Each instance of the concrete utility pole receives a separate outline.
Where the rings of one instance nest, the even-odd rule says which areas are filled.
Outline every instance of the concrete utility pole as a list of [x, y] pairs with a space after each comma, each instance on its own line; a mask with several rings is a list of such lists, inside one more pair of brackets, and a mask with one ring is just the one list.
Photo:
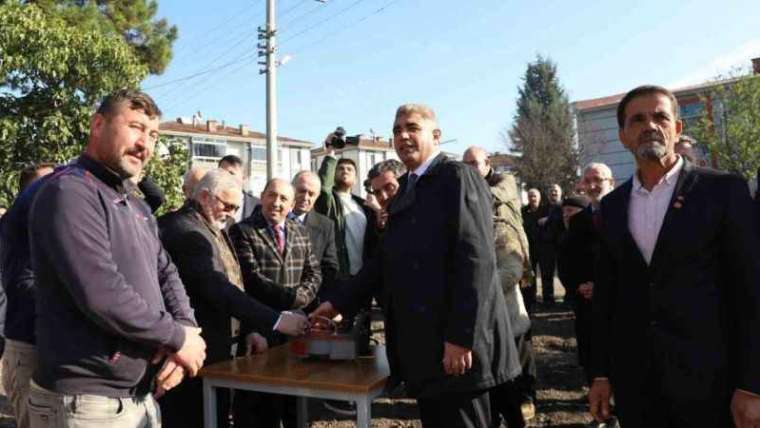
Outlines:
[[259, 40], [266, 39], [266, 45], [258, 44], [259, 52], [259, 57], [266, 56], [266, 61], [258, 63], [266, 67], [258, 72], [261, 74], [266, 73], [266, 108], [267, 156], [267, 181], [274, 177], [274, 167], [276, 159], [277, 137], [276, 78], [275, 38], [276, 34], [275, 17], [275, 0], [267, 0], [267, 20], [265, 28], [259, 28]]

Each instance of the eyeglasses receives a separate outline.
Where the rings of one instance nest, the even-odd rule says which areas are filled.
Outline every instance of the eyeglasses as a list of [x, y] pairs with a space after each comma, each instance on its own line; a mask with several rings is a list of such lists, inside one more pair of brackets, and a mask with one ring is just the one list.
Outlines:
[[239, 208], [239, 206], [234, 204], [228, 203], [220, 199], [218, 196], [214, 195], [214, 199], [223, 205], [223, 211], [233, 213], [237, 212]]

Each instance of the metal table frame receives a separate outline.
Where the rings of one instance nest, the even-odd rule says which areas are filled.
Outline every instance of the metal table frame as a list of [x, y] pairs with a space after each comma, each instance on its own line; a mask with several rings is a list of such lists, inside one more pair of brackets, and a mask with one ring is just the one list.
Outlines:
[[308, 427], [308, 398], [332, 399], [337, 400], [352, 401], [356, 403], [357, 409], [357, 428], [369, 428], [371, 419], [371, 402], [383, 392], [383, 386], [371, 390], [367, 393], [355, 392], [338, 392], [319, 389], [276, 385], [278, 386], [248, 382], [244, 382], [221, 379], [212, 379], [204, 376], [203, 383], [204, 411], [204, 428], [217, 428], [217, 405], [216, 388], [226, 388], [296, 396], [297, 406], [297, 422], [299, 427]]

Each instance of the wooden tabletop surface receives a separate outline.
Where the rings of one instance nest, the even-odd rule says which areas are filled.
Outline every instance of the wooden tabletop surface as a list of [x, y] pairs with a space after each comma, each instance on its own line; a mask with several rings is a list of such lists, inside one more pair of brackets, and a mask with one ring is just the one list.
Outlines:
[[374, 346], [373, 357], [364, 357], [350, 361], [334, 361], [303, 359], [289, 355], [288, 344], [270, 348], [266, 353], [249, 357], [240, 357], [206, 366], [200, 371], [200, 376], [211, 378], [271, 385], [300, 387], [321, 390], [349, 392], [368, 392], [384, 385], [390, 373], [384, 346]]

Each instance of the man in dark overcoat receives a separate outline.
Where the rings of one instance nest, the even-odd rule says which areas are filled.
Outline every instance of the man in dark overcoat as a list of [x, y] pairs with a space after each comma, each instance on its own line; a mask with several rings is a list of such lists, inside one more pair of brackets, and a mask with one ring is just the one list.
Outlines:
[[389, 219], [379, 251], [352, 280], [343, 286], [316, 310], [313, 315], [334, 315], [338, 312], [350, 312], [376, 290], [383, 296], [388, 357], [393, 378], [405, 381], [408, 393], [417, 398], [423, 426], [488, 427], [490, 420], [489, 389], [520, 374], [520, 366], [496, 270], [490, 193], [485, 182], [474, 169], [446, 158], [439, 150], [441, 132], [433, 111], [424, 105], [408, 104], [397, 109], [393, 130], [395, 150], [409, 172], [401, 178], [399, 192], [389, 206]]
[[631, 178], [601, 201], [600, 252], [593, 297], [592, 384], [589, 396], [592, 412], [598, 421], [609, 415], [609, 399], [613, 392], [621, 425], [627, 428], [691, 428], [760, 427], [760, 268], [760, 248], [755, 231], [752, 203], [745, 180], [726, 173], [694, 166], [673, 151], [682, 129], [677, 99], [669, 90], [656, 86], [640, 86], [624, 96], [617, 109], [620, 141], [635, 155], [637, 170]]
[[317, 212], [313, 209], [316, 201], [320, 194], [321, 184], [319, 177], [316, 173], [309, 171], [301, 171], [293, 177], [293, 185], [295, 192], [295, 202], [290, 217], [298, 223], [304, 225], [308, 232], [311, 243], [312, 252], [319, 263], [322, 276], [318, 296], [331, 287], [339, 270], [339, 266], [335, 240], [334, 222], [325, 216]]

